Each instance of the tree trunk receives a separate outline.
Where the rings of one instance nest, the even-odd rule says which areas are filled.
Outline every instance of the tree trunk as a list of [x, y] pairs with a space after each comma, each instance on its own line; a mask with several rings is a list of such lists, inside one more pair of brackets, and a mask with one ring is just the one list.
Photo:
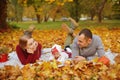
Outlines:
[[100, 22], [101, 24], [102, 20], [102, 12], [106, 2], [107, 2], [107, 0], [103, 0], [98, 10], [98, 22]]
[[37, 22], [40, 23], [41, 22], [40, 18], [41, 18], [40, 14], [38, 14], [38, 8], [34, 6], [34, 7], [36, 14]]
[[57, 14], [59, 14], [60, 13], [62, 8], [60, 7], [62, 6], [57, 6], [55, 9], [54, 13], [52, 14], [54, 14], [53, 18], [53, 22], [57, 21], [56, 20]]
[[79, 3], [78, 0], [75, 0], [75, 5], [76, 3], [75, 8], [75, 16], [76, 14], [75, 19], [77, 23], [79, 20], [79, 14], [78, 7]]
[[93, 10], [91, 10], [90, 13], [91, 17], [91, 21], [93, 21], [95, 15], [95, 11]]
[[18, 18], [17, 13], [18, 15], [17, 10], [18, 9], [15, 9], [15, 20], [18, 24]]
[[92, 13], [91, 15], [91, 21], [95, 20], [94, 19], [94, 15]]
[[0, 0], [0, 28], [8, 29], [6, 28], [8, 28], [6, 20], [7, 16], [7, 0]]
[[39, 23], [41, 22], [40, 19], [40, 15], [38, 14], [36, 14], [38, 24]]
[[102, 21], [102, 14], [101, 10], [98, 14], [98, 22], [101, 23]]
[[47, 13], [44, 17], [44, 22], [47, 22], [49, 18], [49, 15]]
[[53, 20], [54, 23], [56, 21], [56, 17], [54, 17]]

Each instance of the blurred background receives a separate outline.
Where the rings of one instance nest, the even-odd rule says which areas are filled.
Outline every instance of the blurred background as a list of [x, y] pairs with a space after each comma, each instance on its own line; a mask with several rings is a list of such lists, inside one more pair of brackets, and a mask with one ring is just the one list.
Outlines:
[[[70, 17], [74, 18], [77, 22], [84, 21], [83, 24], [85, 21], [88, 23], [87, 21], [90, 21], [90, 23], [94, 23], [95, 22], [101, 23], [106, 20], [109, 23], [114, 22], [118, 24], [119, 25], [118, 23], [120, 23], [120, 0], [0, 0], [0, 28], [7, 28], [9, 27], [8, 24], [13, 24], [14, 27], [17, 26], [24, 28], [26, 28], [30, 23], [38, 23], [40, 24], [46, 22], [66, 21], [69, 20], [66, 18]], [[27, 26], [27, 24], [19, 24], [19, 21], [20, 22], [29, 22]], [[58, 23], [57, 23], [58, 25], [60, 24]], [[16, 24], [17, 22], [18, 24]], [[83, 26], [85, 25], [81, 25]], [[22, 27], [23, 26], [25, 27]]]
[[10, 51], [14, 51], [18, 42], [19, 38], [23, 33], [24, 29], [25, 30], [32, 24], [36, 26], [36, 28], [33, 34], [33, 36], [35, 39], [36, 40], [42, 44], [43, 48], [52, 47], [52, 45], [57, 44], [63, 46], [66, 38], [67, 33], [61, 29], [61, 24], [64, 23], [70, 25], [70, 23], [68, 20], [69, 17], [71, 17], [76, 20], [79, 24], [79, 27], [75, 31], [76, 35], [81, 29], [82, 28], [87, 28], [91, 29], [93, 33], [99, 35], [102, 39], [103, 43], [105, 47], [105, 50], [109, 50], [109, 49], [114, 52], [120, 52], [120, 4], [120, 0], [0, 0], [0, 46], [6, 46], [11, 49], [10, 50]]

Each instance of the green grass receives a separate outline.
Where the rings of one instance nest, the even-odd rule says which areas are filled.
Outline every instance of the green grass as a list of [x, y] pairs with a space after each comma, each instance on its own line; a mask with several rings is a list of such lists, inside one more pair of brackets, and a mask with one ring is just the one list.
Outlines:
[[95, 21], [80, 21], [79, 24], [80, 22], [80, 27], [87, 27], [91, 28], [102, 27], [110, 28], [114, 28], [118, 27], [116, 28], [120, 27], [120, 20], [106, 20], [102, 21], [102, 23], [99, 23]]
[[53, 22], [47, 22], [39, 23], [38, 25], [38, 23], [34, 21], [30, 22], [31, 21], [27, 22], [18, 22], [20, 23], [14, 22], [10, 22], [11, 25], [24, 29], [27, 29], [31, 24], [35, 25], [37, 29], [44, 30], [45, 30], [48, 29], [46, 30], [52, 29], [50, 30], [55, 29], [60, 29], [60, 27], [63, 22], [59, 21]]
[[[35, 21], [30, 21], [28, 22], [17, 22], [19, 23], [15, 22], [10, 22], [10, 26], [11, 25], [15, 27], [18, 27], [22, 29], [26, 29], [32, 24], [34, 24], [35, 25], [37, 29], [44, 30], [50, 30], [57, 29], [61, 29], [61, 27], [60, 27], [62, 23], [65, 23], [69, 25], [70, 23], [68, 21], [62, 22], [64, 21], [49, 22], [47, 22], [39, 23], [39, 24]], [[80, 24], [79, 28], [89, 28], [104, 27], [112, 29], [110, 28], [117, 28], [115, 27], [119, 28], [118, 27], [120, 28], [120, 20], [105, 20], [101, 22], [103, 23], [99, 23], [95, 21], [86, 20], [88, 21], [79, 21], [79, 26]]]

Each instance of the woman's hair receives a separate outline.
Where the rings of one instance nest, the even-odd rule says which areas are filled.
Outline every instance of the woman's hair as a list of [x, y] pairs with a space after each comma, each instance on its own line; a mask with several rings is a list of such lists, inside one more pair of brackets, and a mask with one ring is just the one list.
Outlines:
[[84, 34], [85, 36], [85, 37], [93, 39], [92, 38], [92, 32], [88, 29], [84, 28], [86, 29], [81, 30], [79, 34], [79, 35]]
[[25, 48], [27, 45], [27, 40], [31, 38], [31, 36], [26, 35], [22, 35], [24, 36], [21, 36], [19, 40], [19, 44], [22, 49], [26, 49]]

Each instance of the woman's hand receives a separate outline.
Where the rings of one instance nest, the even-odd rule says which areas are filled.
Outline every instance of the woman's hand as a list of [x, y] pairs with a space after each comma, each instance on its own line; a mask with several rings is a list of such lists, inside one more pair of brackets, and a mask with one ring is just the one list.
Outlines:
[[36, 40], [34, 43], [33, 49], [34, 47], [34, 51], [37, 49], [38, 43]]
[[34, 50], [30, 48], [28, 48], [27, 51], [28, 53], [33, 54], [34, 52]]

